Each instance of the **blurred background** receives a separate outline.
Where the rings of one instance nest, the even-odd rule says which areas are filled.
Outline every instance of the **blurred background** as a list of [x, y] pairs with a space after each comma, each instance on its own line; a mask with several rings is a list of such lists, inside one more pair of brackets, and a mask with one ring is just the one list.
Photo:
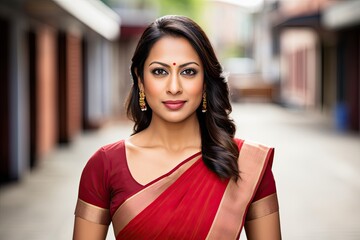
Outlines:
[[0, 0], [0, 202], [0, 239], [70, 239], [79, 178], [85, 162], [99, 146], [130, 136], [133, 127], [125, 117], [124, 102], [132, 83], [129, 70], [132, 53], [139, 37], [148, 24], [158, 17], [167, 14], [179, 14], [191, 17], [201, 25], [207, 33], [226, 72], [233, 102], [233, 118], [238, 125], [237, 137], [259, 141], [277, 148], [274, 169], [280, 202], [283, 239], [360, 239], [360, 118], [360, 0], [139, 0]]

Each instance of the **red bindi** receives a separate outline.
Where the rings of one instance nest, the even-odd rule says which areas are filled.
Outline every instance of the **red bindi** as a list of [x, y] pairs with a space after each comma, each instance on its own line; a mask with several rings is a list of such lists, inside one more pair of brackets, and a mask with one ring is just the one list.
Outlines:
[[173, 65], [175, 66], [176, 64], [174, 61]]

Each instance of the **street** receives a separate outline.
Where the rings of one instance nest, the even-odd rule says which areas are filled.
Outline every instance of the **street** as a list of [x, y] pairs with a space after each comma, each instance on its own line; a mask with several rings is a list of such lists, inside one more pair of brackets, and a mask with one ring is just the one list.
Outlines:
[[[235, 103], [233, 107], [232, 116], [237, 125], [237, 132], [236, 137], [258, 142], [275, 147], [275, 157], [273, 167], [278, 192], [283, 239], [298, 240], [302, 239], [312, 240], [351, 240], [360, 239], [360, 136], [352, 133], [341, 133], [336, 131], [330, 122], [317, 112], [285, 109], [277, 105], [261, 103]], [[89, 157], [101, 146], [129, 136], [132, 130], [132, 123], [123, 121], [115, 123], [110, 123], [100, 130], [81, 134], [70, 146], [60, 146], [43, 159], [38, 167], [28, 173], [22, 181], [5, 185], [0, 188], [0, 239], [9, 240], [18, 240], [22, 239], [35, 240], [59, 240], [72, 239], [73, 214], [76, 201], [78, 184], [81, 171]], [[114, 239], [112, 227], [109, 227], [108, 239]]]

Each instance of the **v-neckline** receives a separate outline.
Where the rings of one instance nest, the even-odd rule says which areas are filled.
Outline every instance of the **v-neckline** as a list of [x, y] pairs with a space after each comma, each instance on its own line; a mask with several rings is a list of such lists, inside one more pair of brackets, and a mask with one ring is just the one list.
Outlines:
[[[165, 173], [154, 179], [145, 184], [139, 182], [134, 176], [130, 170], [128, 162], [127, 154], [126, 149], [126, 142], [127, 141], [123, 140], [123, 144], [124, 146], [123, 150], [124, 152], [126, 169], [127, 169], [129, 175], [134, 182], [138, 185], [144, 188], [160, 180], [165, 177], [169, 176], [170, 175], [180, 167], [187, 162], [191, 160], [200, 155], [201, 155], [201, 151], [195, 153], [191, 155], [184, 160], [179, 163], [174, 167]], [[197, 163], [197, 161], [202, 158], [200, 156], [196, 161]]]

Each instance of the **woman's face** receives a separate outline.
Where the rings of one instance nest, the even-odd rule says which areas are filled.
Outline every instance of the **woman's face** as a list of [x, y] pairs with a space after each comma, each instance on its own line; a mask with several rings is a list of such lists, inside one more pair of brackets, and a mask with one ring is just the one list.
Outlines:
[[157, 41], [153, 46], [144, 65], [144, 80], [143, 84], [139, 80], [139, 87], [145, 91], [146, 101], [153, 111], [152, 121], [157, 118], [161, 119], [167, 122], [181, 122], [192, 117], [196, 116], [196, 110], [202, 102], [202, 95], [204, 87], [204, 75], [202, 63], [198, 55], [189, 42], [185, 38], [166, 36]]

